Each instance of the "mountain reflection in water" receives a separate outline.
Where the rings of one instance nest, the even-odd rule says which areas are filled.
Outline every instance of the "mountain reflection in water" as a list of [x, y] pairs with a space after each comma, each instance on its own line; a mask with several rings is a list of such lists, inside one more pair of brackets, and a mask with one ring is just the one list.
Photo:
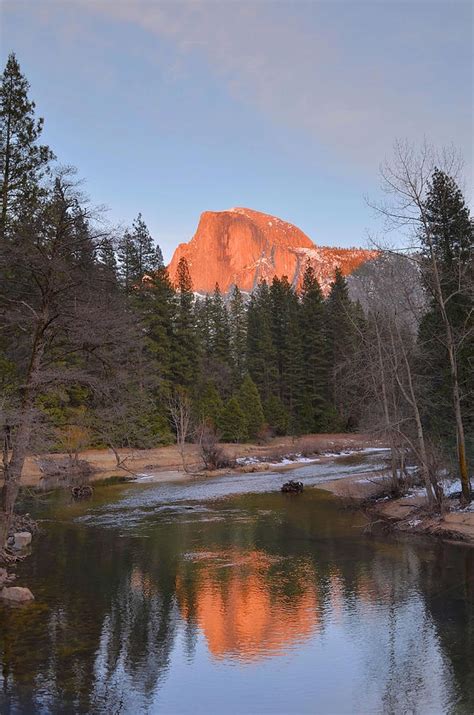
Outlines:
[[[43, 508], [43, 517], [60, 519], [46, 524], [31, 556], [19, 569], [20, 582], [29, 584], [38, 599], [31, 608], [10, 610], [0, 607], [0, 711], [16, 713], [226, 713], [380, 713], [470, 713], [474, 711], [473, 657], [474, 653], [474, 563], [472, 550], [432, 542], [424, 544], [366, 537], [362, 516], [344, 511], [324, 493], [308, 489], [302, 497], [287, 498], [278, 493], [246, 494], [179, 505], [165, 498], [166, 489], [156, 486], [97, 490], [93, 504], [70, 507], [56, 502]], [[104, 527], [104, 515], [114, 494], [111, 512], [122, 515]], [[146, 506], [160, 502], [160, 492], [168, 507], [147, 511]]]
[[312, 563], [308, 560], [299, 559], [284, 571], [280, 559], [257, 551], [245, 552], [231, 550], [214, 553], [193, 554], [196, 584], [196, 591], [190, 595], [186, 587], [186, 574], [179, 575], [177, 581], [177, 597], [181, 612], [187, 621], [196, 622], [204, 634], [210, 651], [214, 656], [224, 658], [232, 657], [247, 661], [270, 655], [280, 654], [307, 638], [317, 630], [319, 617], [317, 596]]

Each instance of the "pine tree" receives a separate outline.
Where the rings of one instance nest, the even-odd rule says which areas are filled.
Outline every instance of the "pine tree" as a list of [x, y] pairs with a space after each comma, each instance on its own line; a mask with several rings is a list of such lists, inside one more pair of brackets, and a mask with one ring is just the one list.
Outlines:
[[278, 387], [277, 394], [291, 417], [291, 423], [295, 431], [298, 429], [299, 421], [298, 413], [301, 400], [303, 370], [301, 346], [301, 338], [299, 326], [299, 311], [300, 307], [296, 293], [290, 285], [285, 275], [280, 279], [274, 277], [270, 291], [272, 306], [272, 322], [273, 344], [275, 349], [278, 374]]
[[150, 274], [159, 269], [164, 267], [163, 257], [160, 247], [154, 245], [153, 240], [147, 226], [143, 220], [141, 212], [137, 217], [132, 224], [131, 238], [136, 248], [137, 264], [137, 274], [138, 279], [142, 278], [145, 274]]
[[204, 298], [195, 302], [195, 313], [196, 325], [200, 347], [200, 353], [202, 360], [202, 369], [206, 370], [212, 355], [212, 297], [207, 293]]
[[321, 290], [312, 265], [308, 262], [304, 272], [301, 295], [300, 322], [300, 328], [302, 339], [302, 352], [304, 368], [304, 387], [302, 404], [301, 425], [303, 431], [320, 431], [324, 429], [328, 404], [328, 368], [326, 344], [324, 302]]
[[272, 396], [264, 403], [264, 413], [266, 421], [274, 434], [279, 435], [283, 435], [287, 434], [290, 422], [288, 412], [278, 396]]
[[135, 295], [134, 306], [140, 316], [146, 341], [146, 351], [152, 362], [154, 374], [158, 377], [160, 384], [159, 394], [163, 395], [169, 390], [172, 373], [171, 362], [171, 355], [173, 343], [173, 323], [176, 307], [176, 295], [170, 280], [166, 268], [160, 268], [149, 277], [142, 282], [140, 289]]
[[127, 229], [118, 242], [117, 253], [119, 265], [119, 275], [124, 289], [126, 293], [130, 293], [135, 285], [136, 286], [140, 279], [138, 265], [139, 267], [139, 261], [137, 249], [129, 230]]
[[229, 308], [230, 346], [232, 365], [234, 388], [242, 382], [245, 373], [246, 365], [247, 323], [247, 318], [244, 300], [241, 292], [237, 286], [234, 286], [231, 294]]
[[244, 441], [248, 437], [247, 428], [247, 420], [239, 402], [234, 396], [227, 401], [222, 411], [219, 424], [223, 441], [234, 442]]
[[211, 314], [211, 347], [212, 355], [215, 361], [225, 365], [230, 365], [230, 339], [229, 316], [217, 282], [210, 302]]
[[242, 383], [237, 392], [236, 397], [238, 403], [244, 415], [247, 435], [249, 439], [255, 439], [263, 428], [265, 421], [262, 405], [258, 390], [255, 384], [249, 375], [246, 375]]
[[347, 430], [351, 425], [351, 413], [354, 407], [352, 396], [354, 384], [353, 377], [353, 361], [357, 343], [357, 334], [355, 326], [355, 320], [354, 305], [350, 299], [347, 282], [340, 269], [336, 268], [335, 275], [326, 304], [327, 361], [330, 373], [329, 382], [329, 400], [343, 421], [342, 427]]
[[212, 426], [215, 431], [220, 428], [222, 414], [224, 406], [223, 402], [215, 385], [212, 380], [206, 380], [198, 386], [194, 401], [196, 414], [198, 423], [206, 422]]
[[472, 257], [474, 245], [473, 225], [462, 193], [453, 178], [435, 168], [431, 181], [424, 209], [425, 226], [420, 235], [423, 256], [422, 277], [429, 297], [430, 307], [420, 326], [419, 343], [422, 361], [425, 366], [425, 411], [426, 421], [431, 432], [446, 445], [453, 447], [456, 442], [461, 474], [464, 474], [463, 492], [465, 499], [469, 499], [466, 458], [464, 451], [464, 440], [469, 459], [474, 459], [474, 412], [472, 396], [474, 392], [474, 373], [472, 359], [474, 352], [474, 334], [472, 329], [474, 270]]
[[43, 128], [43, 118], [34, 119], [35, 103], [28, 98], [29, 84], [22, 73], [15, 54], [11, 53], [8, 58], [6, 66], [1, 78], [0, 91], [0, 160], [1, 169], [0, 184], [1, 202], [0, 232], [3, 236], [11, 221], [25, 205], [31, 202], [38, 193], [40, 180], [47, 169], [48, 163], [54, 159], [52, 151], [45, 145], [37, 144]]
[[102, 238], [102, 240], [98, 248], [97, 255], [99, 262], [109, 274], [111, 278], [117, 279], [118, 273], [118, 267], [117, 260], [113, 243], [109, 237]]
[[246, 362], [249, 373], [256, 385], [263, 399], [268, 400], [271, 395], [278, 394], [278, 375], [277, 358], [272, 335], [272, 305], [268, 284], [264, 280], [251, 296], [247, 311], [247, 357]]
[[154, 245], [153, 240], [140, 212], [130, 228], [126, 230], [119, 242], [117, 250], [120, 267], [120, 274], [125, 290], [129, 292], [137, 287], [145, 275], [152, 276], [154, 272], [164, 268], [163, 256], [160, 247]]
[[187, 262], [184, 257], [179, 260], [177, 271], [177, 307], [174, 322], [172, 354], [172, 371], [174, 384], [185, 387], [190, 387], [196, 381], [199, 357], [197, 333], [194, 314], [194, 297], [192, 289], [192, 282]]

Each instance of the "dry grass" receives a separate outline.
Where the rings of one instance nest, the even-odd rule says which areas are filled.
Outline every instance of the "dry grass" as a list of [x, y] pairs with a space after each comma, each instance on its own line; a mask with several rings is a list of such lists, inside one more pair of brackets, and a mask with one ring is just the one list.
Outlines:
[[[246, 456], [253, 456], [261, 460], [276, 461], [289, 454], [301, 453], [308, 457], [327, 451], [360, 448], [380, 445], [379, 439], [368, 434], [340, 434], [315, 434], [297, 438], [287, 437], [273, 438], [268, 444], [226, 444], [222, 445], [230, 460]], [[135, 473], [152, 471], [157, 472], [182, 472], [180, 455], [176, 444], [145, 450], [121, 449], [117, 450], [127, 469]], [[80, 457], [90, 463], [97, 473], [92, 478], [101, 479], [119, 474], [116, 458], [112, 451], [107, 449], [82, 451]], [[52, 455], [32, 455], [27, 458], [22, 477], [22, 483], [31, 486], [38, 485], [41, 475], [37, 460], [44, 458], [59, 460], [68, 455], [56, 454]], [[202, 461], [199, 444], [186, 444], [186, 460], [191, 469], [202, 469]]]

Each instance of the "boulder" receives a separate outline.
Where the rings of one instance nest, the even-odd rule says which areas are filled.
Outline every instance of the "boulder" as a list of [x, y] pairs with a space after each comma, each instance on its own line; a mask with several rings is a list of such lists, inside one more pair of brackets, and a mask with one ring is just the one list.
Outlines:
[[1, 599], [11, 603], [26, 603], [35, 599], [31, 591], [27, 588], [14, 586], [15, 587], [4, 587], [0, 592], [0, 597]]
[[30, 532], [18, 532], [13, 535], [13, 549], [20, 550], [30, 545], [32, 540], [32, 536]]

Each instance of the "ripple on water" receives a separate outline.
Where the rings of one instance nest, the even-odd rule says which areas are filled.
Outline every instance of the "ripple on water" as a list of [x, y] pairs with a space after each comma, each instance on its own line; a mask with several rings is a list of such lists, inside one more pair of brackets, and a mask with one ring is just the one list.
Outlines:
[[[203, 502], [209, 502], [240, 494], [278, 492], [289, 474], [283, 472], [264, 472], [251, 474], [232, 474], [211, 478], [196, 479], [188, 483], [159, 483], [135, 485], [127, 489], [117, 502], [109, 504], [105, 507], [92, 508], [87, 514], [77, 517], [77, 522], [87, 525], [108, 528], [118, 527], [128, 529], [134, 528], [141, 522], [155, 516], [163, 522], [167, 514], [169, 520], [182, 519], [185, 511], [189, 522], [209, 520], [218, 522], [223, 517], [214, 509], [204, 506]], [[343, 455], [327, 463], [306, 465], [292, 470], [292, 476], [303, 482], [306, 487], [316, 486], [326, 481], [342, 478], [360, 473], [377, 472], [385, 467], [382, 455], [383, 450], [372, 450], [367, 453], [352, 455], [349, 463], [347, 456]]]

